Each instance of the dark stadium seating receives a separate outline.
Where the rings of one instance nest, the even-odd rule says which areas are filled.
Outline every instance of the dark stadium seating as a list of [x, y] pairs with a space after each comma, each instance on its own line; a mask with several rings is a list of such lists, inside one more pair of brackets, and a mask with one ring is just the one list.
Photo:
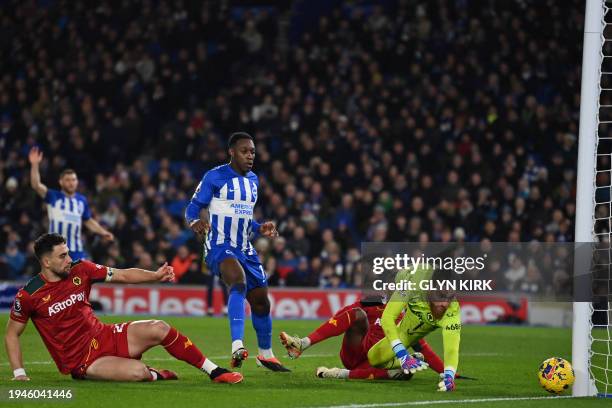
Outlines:
[[[65, 167], [75, 168], [97, 219], [112, 230], [118, 240], [110, 245], [89, 234], [86, 245], [93, 260], [110, 265], [152, 267], [157, 261], [173, 259], [183, 244], [191, 255], [200, 253], [198, 242], [185, 225], [181, 214], [204, 171], [227, 160], [225, 145], [229, 133], [242, 129], [256, 138], [257, 155], [255, 169], [262, 180], [256, 218], [276, 220], [282, 239], [257, 245], [272, 284], [333, 287], [354, 285], [351, 272], [360, 241], [573, 241], [583, 3], [577, 0], [558, 2], [550, 8], [545, 1], [426, 1], [353, 2], [340, 8], [337, 2], [319, 2], [306, 13], [305, 1], [295, 1], [285, 10], [261, 1], [261, 8], [247, 3], [223, 9], [224, 2], [170, 1], [101, 2], [97, 8], [85, 0], [40, 2], [0, 0], [0, 279], [23, 279], [38, 271], [30, 242], [46, 229], [46, 210], [30, 186], [27, 152], [36, 144], [45, 152], [41, 178], [50, 187], [57, 188], [58, 173]], [[197, 282], [203, 278], [198, 255], [180, 281]], [[553, 15], [575, 16], [571, 25]]]

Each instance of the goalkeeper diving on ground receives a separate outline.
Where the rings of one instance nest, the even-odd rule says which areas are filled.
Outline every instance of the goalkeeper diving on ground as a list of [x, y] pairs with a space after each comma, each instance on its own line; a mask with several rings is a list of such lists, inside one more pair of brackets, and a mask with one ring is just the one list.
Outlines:
[[[280, 333], [280, 340], [287, 350], [290, 357], [297, 358], [309, 347], [327, 338], [345, 333], [340, 354], [340, 358], [346, 368], [336, 368], [318, 367], [317, 376], [324, 378], [373, 379], [408, 379], [417, 372], [425, 369], [429, 366], [440, 374], [440, 380], [437, 384], [438, 391], [451, 391], [455, 389], [455, 381], [458, 364], [461, 325], [459, 304], [451, 292], [446, 291], [407, 293], [403, 291], [396, 291], [391, 296], [386, 306], [381, 299], [366, 298], [340, 310], [329, 320], [306, 337], [291, 336], [284, 332]], [[438, 328], [442, 329], [444, 354], [443, 362], [425, 341], [424, 337]], [[404, 279], [420, 279], [431, 276], [431, 271], [422, 270], [417, 274], [412, 274], [408, 271], [403, 271], [397, 274], [396, 281]], [[406, 349], [411, 348], [416, 352], [411, 355]]]

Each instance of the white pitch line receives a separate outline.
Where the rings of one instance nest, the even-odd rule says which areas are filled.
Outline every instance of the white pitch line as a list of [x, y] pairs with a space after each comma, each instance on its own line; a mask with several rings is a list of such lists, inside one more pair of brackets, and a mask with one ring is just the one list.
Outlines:
[[312, 407], [309, 408], [366, 408], [389, 407], [394, 407], [415, 406], [435, 404], [456, 404], [487, 403], [491, 402], [514, 401], [538, 400], [569, 398], [574, 398], [571, 396], [546, 396], [544, 397], [516, 397], [494, 398], [473, 399], [455, 400], [442, 400], [420, 401], [397, 402], [391, 403], [354, 404], [344, 405], [335, 405]]
[[[33, 361], [29, 362], [24, 362], [24, 365], [40, 365], [53, 364], [53, 361]], [[7, 362], [2, 362], [0, 365], [4, 366], [8, 366], [10, 364]]]
[[[34, 361], [24, 362], [24, 365], [44, 365], [55, 364], [51, 359], [46, 361]], [[331, 354], [309, 354], [300, 356], [300, 359], [305, 358], [309, 358], [328, 357], [335, 356], [335, 354]], [[148, 358], [146, 357], [142, 359], [148, 361], [169, 361], [176, 360], [175, 358], [167, 357], [154, 357]], [[228, 359], [232, 357], [229, 355], [221, 355], [217, 356], [207, 356], [211, 359]], [[11, 363], [5, 362], [1, 362], [0, 366], [7, 366]]]

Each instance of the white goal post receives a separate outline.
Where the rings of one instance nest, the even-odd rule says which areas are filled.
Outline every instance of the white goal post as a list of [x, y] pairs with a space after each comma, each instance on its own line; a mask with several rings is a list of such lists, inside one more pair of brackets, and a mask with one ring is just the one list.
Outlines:
[[[592, 242], [597, 239], [595, 228], [597, 158], [600, 100], [602, 70], [604, 37], [606, 6], [606, 0], [587, 0], [585, 14], [581, 91], [576, 204], [575, 242]], [[591, 396], [597, 394], [597, 388], [591, 373], [592, 339], [592, 304], [588, 302], [573, 302], [572, 354], [572, 361], [576, 378], [573, 388], [573, 396]], [[604, 393], [609, 392], [606, 380], [605, 389]]]

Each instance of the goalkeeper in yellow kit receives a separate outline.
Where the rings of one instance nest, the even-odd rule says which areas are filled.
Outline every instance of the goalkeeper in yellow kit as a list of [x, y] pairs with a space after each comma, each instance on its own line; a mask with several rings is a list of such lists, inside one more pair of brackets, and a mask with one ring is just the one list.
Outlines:
[[[382, 316], [381, 324], [386, 337], [368, 349], [368, 360], [371, 366], [390, 369], [401, 368], [406, 374], [415, 372], [427, 368], [426, 364], [407, 353], [407, 348], [438, 328], [442, 329], [445, 371], [440, 374], [441, 380], [438, 385], [438, 391], [451, 391], [455, 389], [455, 374], [458, 368], [460, 336], [461, 330], [460, 307], [453, 293], [440, 291], [430, 292], [395, 291], [391, 297]], [[402, 271], [397, 275], [396, 282], [403, 280], [418, 281], [432, 275], [430, 270], [421, 270], [412, 275], [409, 271]], [[405, 313], [399, 324], [395, 323], [402, 313]]]

